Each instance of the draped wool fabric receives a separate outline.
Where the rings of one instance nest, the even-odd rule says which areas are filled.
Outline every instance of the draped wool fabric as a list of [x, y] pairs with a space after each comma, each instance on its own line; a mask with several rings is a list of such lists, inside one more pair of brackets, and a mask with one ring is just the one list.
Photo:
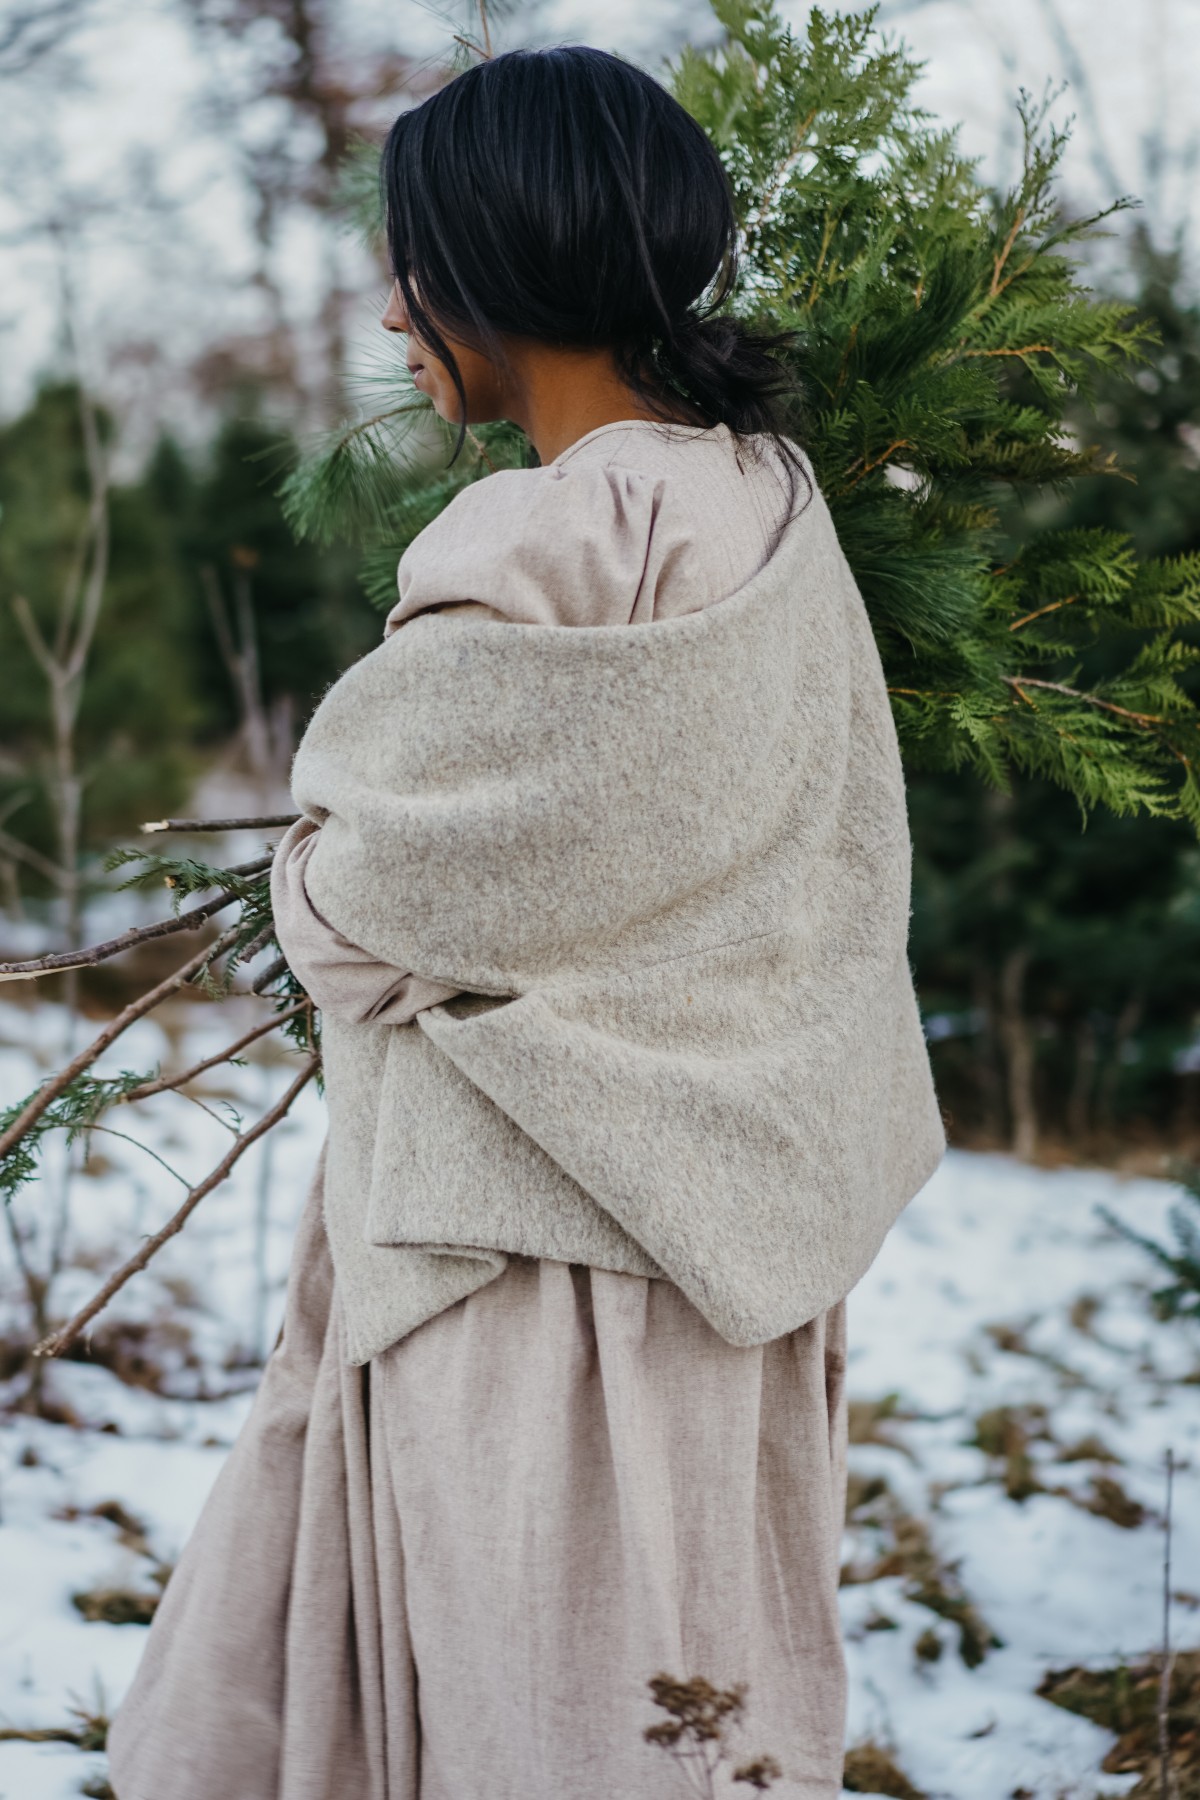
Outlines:
[[[893, 1219], [936, 1167], [945, 1143], [907, 958], [910, 850], [901, 766], [877, 644], [821, 495], [804, 493], [759, 571], [719, 602], [623, 625], [524, 624], [471, 610], [485, 603], [453, 570], [470, 536], [471, 489], [410, 547], [390, 636], [335, 683], [318, 708], [294, 761], [293, 793], [305, 816], [321, 825], [304, 874], [314, 908], [354, 946], [416, 979], [455, 991], [405, 1024], [325, 1019], [330, 1135], [326, 1218], [352, 1361], [361, 1363], [499, 1274], [512, 1253], [671, 1279], [729, 1344], [759, 1344], [796, 1329], [838, 1302], [868, 1267]], [[647, 541], [657, 490], [609, 471], [578, 488], [569, 543], [524, 526], [495, 570], [496, 587], [550, 597], [555, 617], [585, 616], [587, 583], [632, 578], [611, 546]]]
[[[280, 940], [323, 1010], [332, 1134], [295, 1242], [284, 1327], [250, 1415], [165, 1593], [133, 1686], [109, 1732], [112, 1781], [121, 1800], [660, 1800], [673, 1772], [642, 1732], [656, 1717], [646, 1682], [660, 1670], [749, 1686], [744, 1753], [776, 1756], [784, 1794], [830, 1800], [841, 1792], [845, 1683], [836, 1604], [845, 1476], [845, 1307], [818, 1299], [841, 1290], [940, 1143], [904, 954], [908, 886], [902, 798], [874, 647], [822, 512], [793, 510], [770, 458], [727, 433], [636, 422], [599, 427], [544, 469], [492, 476], [463, 493], [405, 555], [390, 641], [332, 691], [296, 765], [308, 814], [281, 845], [271, 880]], [[728, 1764], [715, 1791], [741, 1794]]]

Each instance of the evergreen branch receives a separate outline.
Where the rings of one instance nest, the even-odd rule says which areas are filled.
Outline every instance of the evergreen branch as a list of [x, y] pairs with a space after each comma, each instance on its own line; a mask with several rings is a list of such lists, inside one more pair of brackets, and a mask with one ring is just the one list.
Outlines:
[[1026, 217], [1026, 211], [1024, 205], [1019, 205], [1016, 209], [1011, 227], [1000, 250], [996, 255], [989, 292], [992, 297], [996, 297], [1013, 278], [1010, 274], [1006, 282], [1001, 283], [1001, 276]]
[[147, 926], [131, 928], [117, 937], [79, 951], [52, 953], [24, 961], [0, 964], [0, 980], [29, 979], [56, 972], [94, 966], [140, 944], [180, 932], [197, 929], [241, 896], [227, 890], [200, 906]]
[[79, 1052], [56, 1074], [45, 1081], [26, 1102], [14, 1110], [0, 1133], [0, 1174], [4, 1163], [27, 1135], [34, 1130], [51, 1105], [132, 1025], [201, 974], [236, 941], [237, 928], [231, 928], [213, 943], [198, 952], [177, 970], [131, 1002], [111, 1020], [91, 1043]]
[[312, 1009], [312, 1002], [306, 998], [250, 1030], [221, 1052], [202, 1060], [181, 1073], [171, 1077], [160, 1077], [143, 1083], [120, 1096], [122, 1103], [133, 1103], [163, 1092], [175, 1091], [211, 1069], [230, 1062], [252, 1043], [267, 1035], [300, 1013]]
[[117, 889], [150, 888], [161, 882], [176, 893], [178, 899], [213, 888], [227, 890], [237, 897], [247, 897], [250, 891], [247, 884], [270, 869], [274, 855], [273, 849], [245, 863], [224, 868], [200, 862], [193, 858], [167, 857], [154, 852], [120, 848], [109, 853], [105, 866], [108, 871], [136, 864], [137, 868]]
[[1152, 726], [1170, 723], [1164, 716], [1135, 711], [1063, 683], [1026, 676], [1001, 675], [1000, 679], [1015, 689], [1023, 699], [1028, 700], [1022, 689], [1029, 687], [1056, 692], [1119, 716], [1126, 718], [1140, 725]]
[[[199, 874], [189, 891], [195, 891], [214, 884], [214, 879], [236, 880], [237, 886], [225, 888], [210, 901], [149, 925], [132, 928], [112, 939], [79, 950], [45, 954], [39, 957], [10, 963], [0, 963], [0, 980], [37, 978], [41, 975], [97, 965], [140, 944], [183, 931], [195, 930], [236, 901], [248, 898], [242, 880], [268, 872], [274, 859], [272, 854], [227, 870], [212, 872], [203, 870], [200, 865], [191, 865]], [[144, 884], [161, 875], [163, 864], [160, 859], [153, 868], [143, 871], [125, 886]], [[118, 861], [140, 857], [141, 853], [119, 852]]]
[[78, 1311], [68, 1323], [42, 1340], [35, 1348], [34, 1355], [41, 1357], [60, 1357], [75, 1341], [95, 1317], [133, 1276], [144, 1269], [162, 1246], [179, 1233], [199, 1202], [224, 1181], [245, 1152], [284, 1118], [299, 1094], [318, 1071], [319, 1057], [313, 1055], [306, 1063], [280, 1100], [238, 1139], [209, 1175], [189, 1191], [184, 1201], [164, 1226], [145, 1241], [139, 1250], [115, 1271], [86, 1305]]

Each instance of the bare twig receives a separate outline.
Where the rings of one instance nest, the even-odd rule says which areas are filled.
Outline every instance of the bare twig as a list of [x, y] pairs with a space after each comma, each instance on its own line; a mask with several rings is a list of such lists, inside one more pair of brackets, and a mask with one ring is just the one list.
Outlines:
[[1169, 1713], [1172, 1660], [1170, 1637], [1170, 1584], [1172, 1533], [1172, 1501], [1174, 1466], [1173, 1449], [1166, 1450], [1166, 1489], [1164, 1515], [1163, 1592], [1163, 1627], [1162, 1660], [1158, 1701], [1158, 1736], [1160, 1771], [1160, 1800], [1171, 1800], [1170, 1743]]
[[1145, 725], [1163, 724], [1168, 722], [1164, 716], [1145, 713], [1126, 708], [1063, 683], [1023, 675], [1019, 676], [1002, 675], [1000, 679], [1024, 697], [1022, 689], [1031, 688], [1060, 693], [1071, 698], [1085, 702], [1100, 709]]
[[[147, 926], [132, 928], [115, 938], [96, 945], [72, 951], [53, 953], [22, 961], [0, 964], [0, 979], [25, 979], [68, 969], [93, 966], [141, 943], [199, 927], [238, 898], [235, 893], [223, 889], [213, 900]], [[267, 872], [274, 856], [268, 855], [225, 871], [229, 875], [248, 877]]]
[[286, 970], [288, 966], [286, 957], [280, 956], [271, 962], [253, 983], [251, 991], [257, 995], [261, 995], [267, 987]]
[[273, 917], [250, 942], [239, 951], [239, 961], [244, 965], [252, 962], [266, 948], [273, 938], [275, 930], [275, 925]]
[[199, 1062], [177, 1076], [160, 1078], [130, 1090], [120, 1097], [120, 1104], [127, 1104], [142, 1100], [156, 1094], [178, 1089], [209, 1070], [228, 1062], [250, 1044], [273, 1031], [285, 1021], [310, 1008], [312, 1003], [305, 999], [249, 1031], [221, 1052]]
[[240, 1137], [211, 1172], [189, 1192], [182, 1204], [162, 1228], [146, 1240], [138, 1251], [114, 1272], [97, 1293], [67, 1324], [37, 1345], [33, 1354], [40, 1357], [60, 1356], [75, 1341], [92, 1320], [133, 1276], [144, 1268], [163, 1245], [179, 1232], [201, 1199], [223, 1182], [242, 1155], [284, 1117], [299, 1094], [317, 1072], [320, 1058], [315, 1055], [309, 1058], [294, 1081], [277, 1103]]
[[236, 939], [236, 928], [230, 928], [212, 944], [204, 947], [172, 974], [133, 1001], [111, 1020], [97, 1037], [40, 1087], [10, 1126], [0, 1136], [0, 1159], [7, 1155], [36, 1123], [47, 1109], [125, 1030], [198, 975], [231, 946]]
[[144, 834], [172, 832], [187, 833], [219, 832], [286, 827], [296, 822], [301, 815], [292, 813], [244, 818], [192, 819], [166, 819], [144, 822], [140, 828]]

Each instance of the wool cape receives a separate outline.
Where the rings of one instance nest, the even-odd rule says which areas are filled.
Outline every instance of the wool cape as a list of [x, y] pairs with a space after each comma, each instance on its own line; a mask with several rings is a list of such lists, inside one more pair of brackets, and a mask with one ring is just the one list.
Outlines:
[[[626, 626], [533, 626], [424, 612], [408, 619], [328, 690], [299, 746], [292, 775], [296, 804], [322, 827], [305, 876], [312, 903], [337, 930], [384, 962], [465, 991], [400, 1025], [324, 1020], [329, 1129], [325, 1211], [351, 1362], [362, 1363], [501, 1272], [513, 1253], [671, 1279], [731, 1345], [763, 1343], [803, 1325], [842, 1298], [871, 1264], [891, 1223], [940, 1162], [946, 1143], [907, 959], [911, 851], [899, 750], [875, 637], [822, 496], [814, 490], [759, 573], [728, 598], [693, 613]], [[566, 556], [555, 562], [563, 581], [588, 579]]]

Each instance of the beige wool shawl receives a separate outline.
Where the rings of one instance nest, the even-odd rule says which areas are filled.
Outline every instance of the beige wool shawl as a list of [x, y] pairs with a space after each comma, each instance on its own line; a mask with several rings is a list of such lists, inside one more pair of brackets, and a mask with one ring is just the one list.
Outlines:
[[464, 991], [402, 1024], [324, 1021], [330, 1131], [325, 1208], [352, 1362], [363, 1362], [497, 1275], [514, 1253], [670, 1278], [730, 1344], [762, 1343], [804, 1324], [841, 1298], [867, 1269], [896, 1215], [934, 1170], [946, 1146], [907, 957], [911, 853], [900, 759], [877, 644], [824, 503], [817, 493], [787, 526], [766, 566], [728, 598], [692, 613], [624, 626], [533, 626], [419, 614], [350, 669], [322, 700], [295, 758], [292, 791], [304, 815], [322, 824], [304, 875], [313, 906], [347, 939], [396, 969]]

